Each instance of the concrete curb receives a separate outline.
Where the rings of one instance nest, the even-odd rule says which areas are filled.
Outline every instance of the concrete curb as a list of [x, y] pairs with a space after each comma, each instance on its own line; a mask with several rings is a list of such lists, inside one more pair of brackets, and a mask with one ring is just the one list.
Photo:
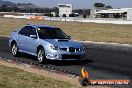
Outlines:
[[126, 44], [113, 43], [99, 42], [85, 41], [79, 41], [82, 43], [87, 47], [85, 48], [99, 49], [107, 50], [116, 51], [121, 51], [128, 52], [132, 52], [132, 45]]

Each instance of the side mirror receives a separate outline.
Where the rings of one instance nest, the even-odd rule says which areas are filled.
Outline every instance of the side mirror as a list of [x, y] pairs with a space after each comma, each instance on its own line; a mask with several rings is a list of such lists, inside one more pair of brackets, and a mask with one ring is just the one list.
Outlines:
[[68, 36], [69, 39], [71, 39], [71, 36]]
[[35, 38], [36, 40], [37, 36], [35, 35], [30, 35], [31, 38]]

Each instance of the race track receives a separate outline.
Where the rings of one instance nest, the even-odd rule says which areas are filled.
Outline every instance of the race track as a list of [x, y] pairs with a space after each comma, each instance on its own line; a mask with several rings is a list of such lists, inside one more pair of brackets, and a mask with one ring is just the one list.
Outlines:
[[[121, 52], [116, 51], [112, 51], [100, 49], [95, 49], [89, 48], [87, 44], [84, 45], [88, 48], [86, 48], [86, 55], [87, 61], [84, 63], [76, 62], [72, 61], [68, 62], [69, 61], [60, 63], [58, 61], [56, 62], [50, 61], [49, 60], [47, 64], [44, 64], [44, 66], [48, 66], [53, 67], [59, 70], [64, 70], [66, 72], [74, 73], [80, 75], [81, 71], [80, 73], [82, 67], [85, 66], [89, 73], [89, 77], [92, 79], [132, 79], [132, 52], [125, 52], [119, 51]], [[38, 63], [35, 58], [35, 57], [27, 55], [24, 55], [21, 57], [14, 58], [11, 54], [10, 49], [8, 45], [8, 37], [0, 37], [0, 57], [23, 60], [31, 62], [38, 64]]]

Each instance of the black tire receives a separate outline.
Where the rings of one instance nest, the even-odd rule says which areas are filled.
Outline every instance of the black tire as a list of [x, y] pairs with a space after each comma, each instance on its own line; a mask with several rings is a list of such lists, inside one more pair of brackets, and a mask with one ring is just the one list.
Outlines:
[[11, 46], [11, 51], [13, 56], [15, 57], [19, 56], [20, 53], [19, 53], [17, 44], [15, 43], [14, 42]]
[[44, 48], [39, 48], [37, 51], [37, 59], [40, 64], [46, 63], [46, 59], [45, 52]]

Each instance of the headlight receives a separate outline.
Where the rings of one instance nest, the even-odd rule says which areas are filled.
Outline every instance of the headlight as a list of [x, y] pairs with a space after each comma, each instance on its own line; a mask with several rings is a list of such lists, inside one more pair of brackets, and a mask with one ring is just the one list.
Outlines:
[[56, 50], [60, 50], [60, 48], [56, 45], [50, 45], [51, 49]]

